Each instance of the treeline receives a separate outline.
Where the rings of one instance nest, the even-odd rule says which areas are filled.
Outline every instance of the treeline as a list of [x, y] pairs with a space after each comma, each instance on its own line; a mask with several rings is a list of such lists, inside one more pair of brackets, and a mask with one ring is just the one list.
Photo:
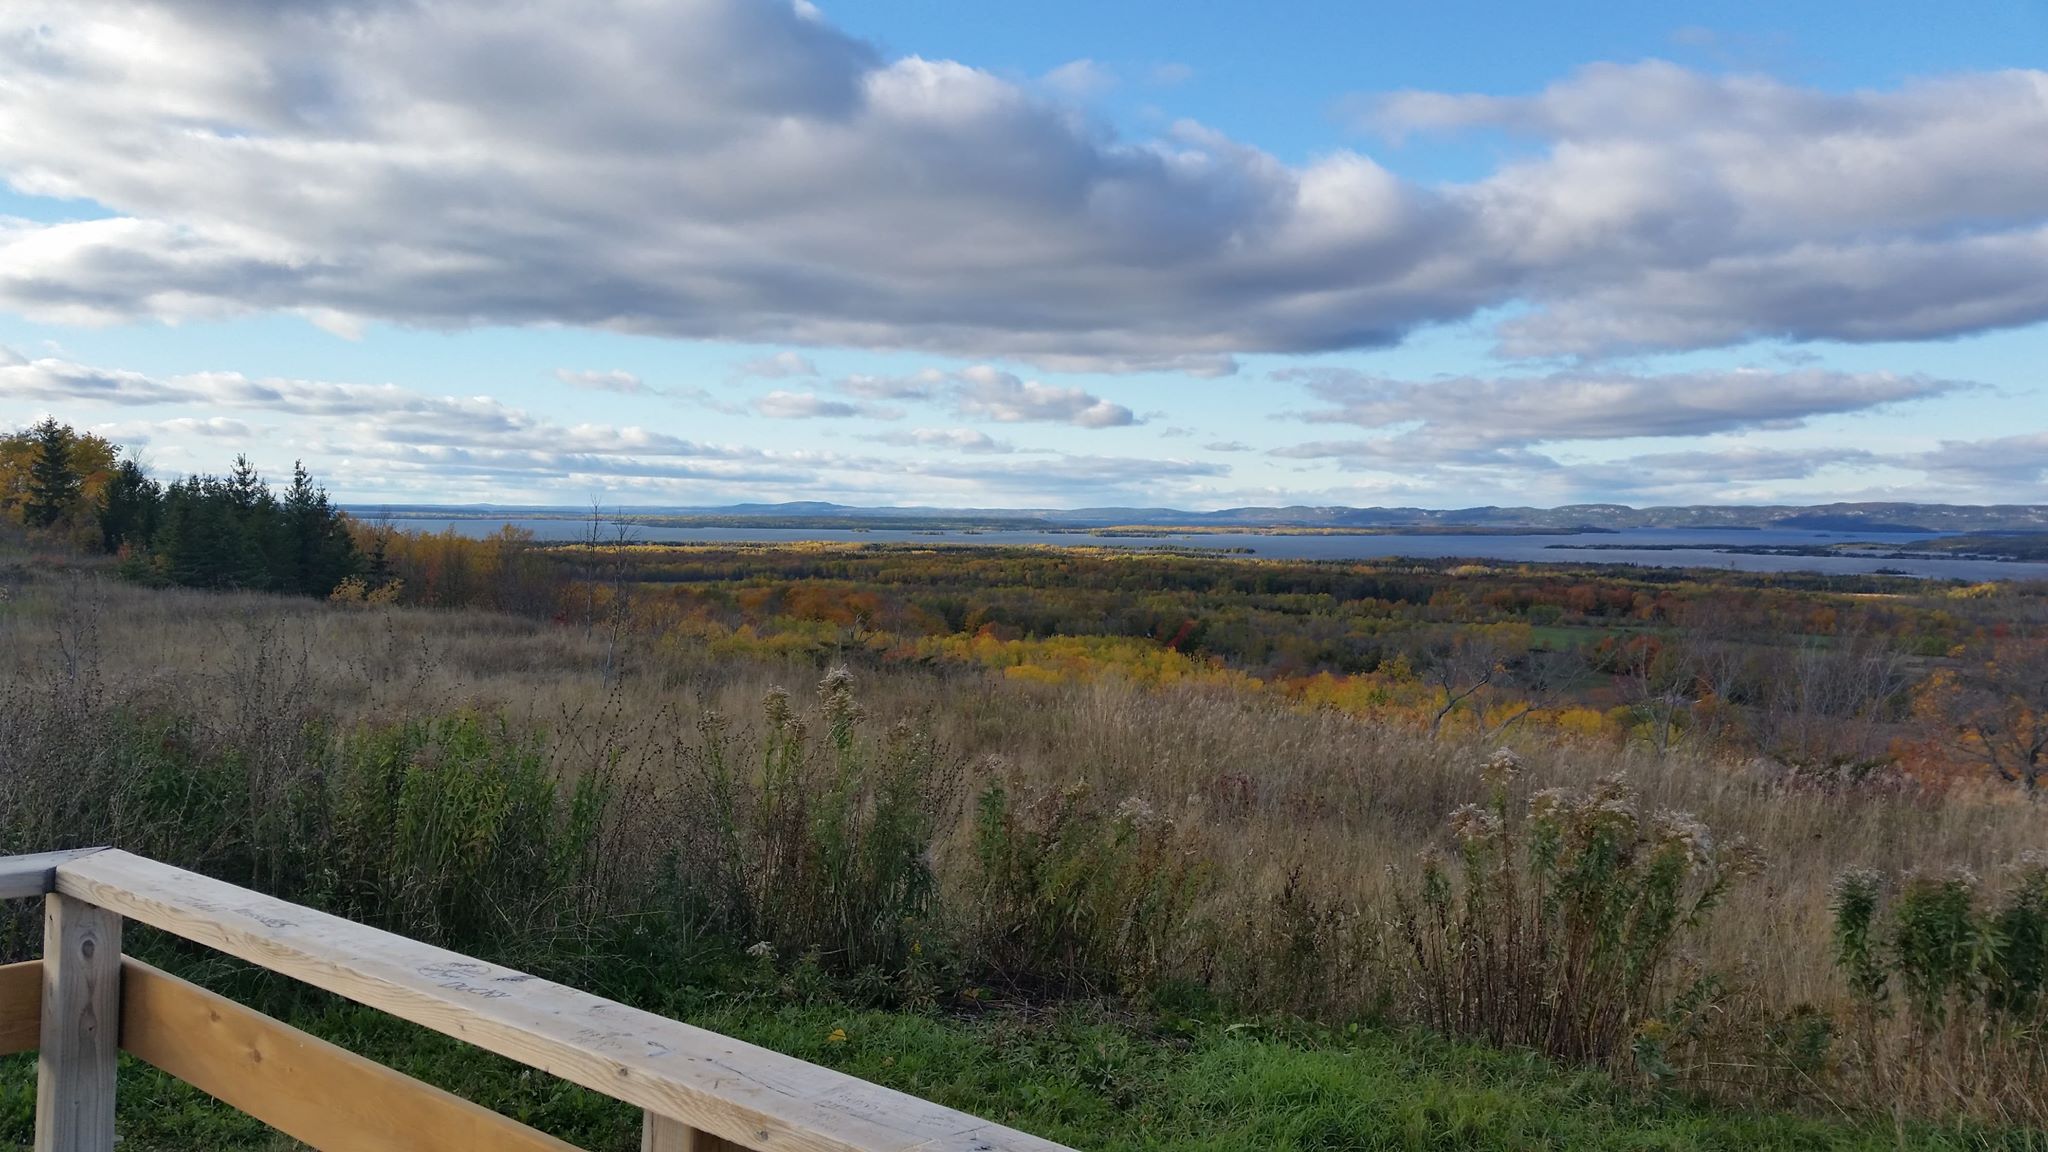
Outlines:
[[51, 418], [21, 432], [0, 438], [0, 515], [14, 523], [119, 557], [121, 574], [146, 583], [326, 596], [366, 568], [352, 536], [348, 521], [300, 464], [280, 495], [243, 455], [226, 476], [192, 475], [163, 484], [136, 459], [102, 436], [80, 432]]

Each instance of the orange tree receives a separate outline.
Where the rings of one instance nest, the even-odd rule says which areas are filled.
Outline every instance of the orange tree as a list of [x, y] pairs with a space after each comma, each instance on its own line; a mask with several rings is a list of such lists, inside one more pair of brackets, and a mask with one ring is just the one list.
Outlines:
[[1940, 727], [1948, 747], [1968, 762], [1980, 764], [2002, 780], [2021, 785], [2029, 795], [2038, 798], [2043, 776], [2048, 774], [2048, 638], [2013, 636], [1994, 640], [1966, 656], [1958, 667], [1937, 673], [1924, 683], [1918, 702], [1922, 715]]

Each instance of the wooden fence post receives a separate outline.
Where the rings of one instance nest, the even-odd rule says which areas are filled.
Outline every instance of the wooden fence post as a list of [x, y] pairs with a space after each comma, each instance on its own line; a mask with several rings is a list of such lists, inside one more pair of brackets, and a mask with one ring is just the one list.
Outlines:
[[115, 1089], [119, 1028], [122, 917], [113, 912], [54, 892], [46, 897], [44, 964], [34, 1152], [111, 1152], [114, 1147]]
[[642, 1152], [745, 1152], [739, 1146], [650, 1111], [644, 1114]]

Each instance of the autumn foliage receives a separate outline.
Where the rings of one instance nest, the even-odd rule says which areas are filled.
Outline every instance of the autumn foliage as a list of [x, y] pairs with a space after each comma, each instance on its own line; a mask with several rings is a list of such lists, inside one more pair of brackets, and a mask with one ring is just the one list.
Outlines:
[[1062, 685], [1110, 678], [1152, 687], [1190, 686], [1410, 724], [1441, 739], [1497, 741], [1519, 730], [1662, 752], [1695, 744], [1767, 757], [1817, 781], [1887, 777], [1930, 788], [1986, 779], [2030, 788], [2047, 761], [2038, 590], [2023, 585], [1933, 586], [1906, 579], [1410, 562], [1314, 563], [1088, 549], [824, 545], [746, 546], [632, 544], [596, 522], [579, 542], [543, 542], [513, 527], [482, 536], [357, 524], [368, 589], [392, 585], [406, 602], [510, 610], [597, 632], [640, 635], [733, 657], [976, 667], [1020, 684]]

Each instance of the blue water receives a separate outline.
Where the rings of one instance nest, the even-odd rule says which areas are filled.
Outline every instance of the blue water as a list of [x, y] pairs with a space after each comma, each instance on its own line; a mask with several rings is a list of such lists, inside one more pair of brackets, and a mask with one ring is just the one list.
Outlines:
[[[1872, 573], [1883, 569], [1926, 577], [1970, 580], [2048, 579], [2048, 564], [1938, 558], [1823, 557], [1756, 555], [1707, 550], [1718, 546], [1805, 545], [1866, 541], [1899, 550], [1932, 537], [1928, 534], [1852, 533], [1787, 530], [1720, 531], [1649, 529], [1597, 534], [1413, 536], [1212, 534], [1198, 533], [1119, 537], [1044, 531], [946, 531], [686, 527], [627, 525], [629, 539], [644, 542], [742, 543], [828, 542], [1062, 546], [1242, 548], [1259, 558], [1337, 560], [1397, 557], [1462, 558], [1539, 563], [1604, 563], [1670, 567], [1709, 567], [1760, 572]], [[567, 540], [588, 537], [589, 521], [563, 518], [443, 518], [400, 516], [390, 522], [405, 529], [438, 532], [450, 527], [465, 535], [489, 535], [507, 524], [532, 531], [539, 540]], [[1643, 545], [1700, 545], [1704, 547], [1668, 551]], [[1556, 548], [1552, 545], [1606, 545], [1599, 549]], [[614, 538], [609, 524], [603, 535]]]

